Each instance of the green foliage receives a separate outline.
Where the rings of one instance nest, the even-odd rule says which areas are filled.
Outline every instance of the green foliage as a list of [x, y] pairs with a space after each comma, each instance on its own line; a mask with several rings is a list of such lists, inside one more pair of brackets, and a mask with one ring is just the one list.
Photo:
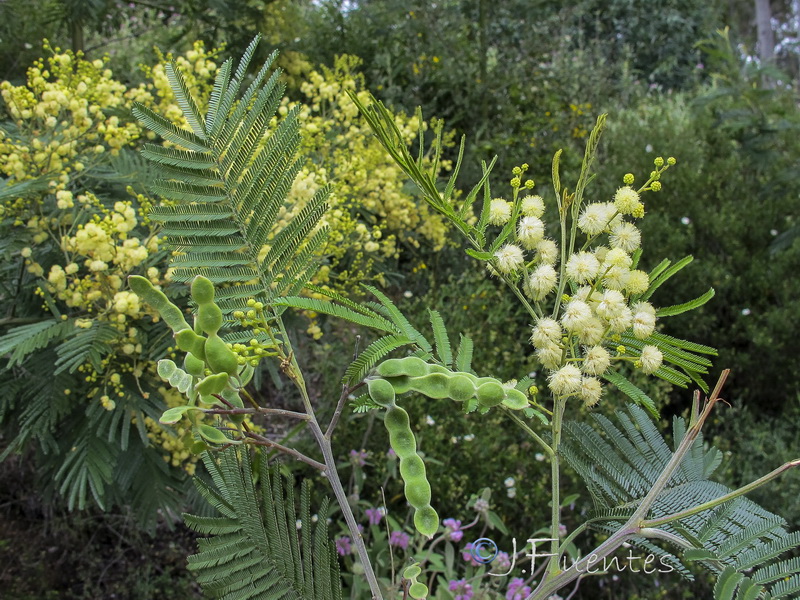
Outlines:
[[[635, 537], [632, 543], [658, 556], [662, 563], [672, 565], [677, 571], [690, 578], [685, 562], [698, 562], [718, 574], [714, 598], [722, 600], [762, 597], [768, 589], [772, 598], [789, 597], [800, 589], [800, 562], [785, 555], [800, 544], [800, 532], [788, 532], [785, 520], [745, 498], [735, 496], [727, 502], [657, 527], [669, 535], [660, 538], [672, 544], [675, 550], [666, 550], [645, 537]], [[564, 456], [585, 482], [595, 504], [594, 524], [602, 531], [614, 532], [619, 526], [605, 519], [625, 520], [653, 487], [661, 472], [672, 457], [672, 452], [653, 423], [640, 408], [630, 406], [627, 412], [616, 411], [617, 425], [603, 415], [594, 415], [594, 427], [587, 423], [565, 422]], [[650, 511], [649, 518], [656, 520], [681, 513], [704, 503], [716, 500], [732, 492], [730, 488], [710, 480], [722, 460], [721, 452], [715, 448], [704, 448], [702, 436], [698, 437]], [[673, 423], [673, 438], [677, 448], [688, 430], [684, 419], [676, 418]]]

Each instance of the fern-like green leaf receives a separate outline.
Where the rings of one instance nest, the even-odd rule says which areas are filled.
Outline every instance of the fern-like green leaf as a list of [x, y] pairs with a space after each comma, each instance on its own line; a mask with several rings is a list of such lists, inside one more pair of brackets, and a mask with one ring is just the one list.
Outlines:
[[403, 346], [414, 343], [403, 335], [390, 335], [378, 339], [368, 346], [348, 367], [343, 378], [343, 384], [350, 385], [360, 382], [373, 367], [384, 357], [391, 352]]
[[[204, 462], [212, 477], [214, 488], [196, 479], [199, 491], [222, 516], [200, 517], [185, 515], [186, 524], [199, 533], [208, 536], [199, 540], [199, 552], [189, 558], [189, 568], [196, 572], [198, 580], [209, 596], [226, 600], [338, 600], [341, 596], [341, 584], [332, 560], [333, 555], [327, 532], [327, 501], [319, 508], [316, 526], [311, 520], [309, 483], [304, 486], [299, 515], [294, 502], [294, 490], [291, 480], [284, 481], [278, 469], [267, 469], [266, 462], [262, 457], [258, 471], [259, 486], [255, 484], [253, 468], [248, 450], [234, 447], [204, 458]], [[302, 544], [295, 523], [299, 517]]]
[[460, 337], [460, 341], [457, 353], [455, 364], [456, 370], [462, 372], [471, 372], [471, 365], [473, 353], [473, 343], [470, 337], [462, 334]]
[[[782, 557], [800, 546], [800, 532], [789, 532], [783, 519], [743, 497], [737, 497], [715, 508], [664, 524], [659, 528], [692, 544], [694, 548], [685, 554], [685, 560], [699, 563], [718, 574], [715, 592], [715, 600], [773, 597], [792, 597], [800, 583], [800, 559]], [[653, 487], [660, 474], [672, 457], [672, 452], [655, 425], [641, 408], [629, 404], [627, 411], [616, 411], [616, 424], [602, 415], [594, 415], [595, 428], [586, 423], [566, 422], [562, 451], [566, 460], [586, 482], [595, 503], [598, 518], [625, 518], [631, 514]], [[653, 505], [647, 518], [658, 519], [677, 514], [730, 493], [730, 489], [709, 479], [719, 462], [719, 451], [704, 446], [702, 436], [698, 436], [687, 454]], [[677, 446], [687, 431], [686, 422], [676, 417], [673, 422], [673, 437]], [[685, 547], [659, 550], [677, 562]], [[620, 525], [619, 520], [605, 522], [600, 528], [611, 533]], [[647, 548], [654, 548], [652, 541], [635, 538], [632, 543]]]
[[10, 353], [7, 369], [17, 364], [22, 364], [26, 356], [57, 341], [63, 340], [76, 331], [74, 322], [50, 319], [13, 328], [0, 338], [0, 356]]
[[446, 328], [443, 319], [438, 311], [429, 310], [429, 314], [435, 342], [437, 355], [440, 361], [446, 366], [451, 367], [453, 362], [452, 350]]

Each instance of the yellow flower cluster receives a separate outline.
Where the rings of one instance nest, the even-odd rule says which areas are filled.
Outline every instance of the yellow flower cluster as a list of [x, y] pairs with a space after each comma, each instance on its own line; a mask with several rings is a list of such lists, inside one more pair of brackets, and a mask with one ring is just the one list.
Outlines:
[[[446, 223], [439, 215], [431, 212], [427, 204], [418, 200], [404, 190], [404, 175], [375, 139], [366, 123], [359, 119], [357, 107], [347, 95], [349, 90], [366, 103], [368, 99], [362, 76], [354, 72], [361, 60], [347, 55], [337, 58], [333, 69], [324, 68], [310, 73], [301, 89], [307, 100], [299, 115], [303, 153], [310, 158], [291, 190], [288, 207], [283, 216], [287, 220], [300, 210], [319, 188], [329, 182], [334, 184], [330, 210], [324, 218], [331, 231], [329, 242], [323, 253], [330, 258], [331, 268], [320, 273], [317, 282], [341, 289], [352, 288], [352, 283], [369, 278], [381, 279], [381, 275], [373, 270], [400, 256], [402, 244], [417, 247], [424, 242], [439, 250], [446, 242]], [[420, 128], [426, 129], [428, 124], [399, 113], [395, 124], [408, 143], [417, 138]], [[278, 112], [284, 116], [294, 104], [284, 101]], [[449, 163], [443, 162], [441, 169], [449, 168]]]

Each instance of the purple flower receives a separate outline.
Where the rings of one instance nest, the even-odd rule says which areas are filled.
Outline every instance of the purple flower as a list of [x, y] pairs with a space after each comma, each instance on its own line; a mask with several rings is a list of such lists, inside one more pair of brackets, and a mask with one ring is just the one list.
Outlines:
[[471, 542], [467, 544], [462, 552], [462, 556], [463, 560], [467, 561], [470, 565], [477, 567], [482, 563], [477, 562], [474, 557], [472, 551], [473, 543]]
[[470, 600], [473, 595], [473, 589], [471, 585], [466, 582], [466, 579], [461, 579], [459, 580], [450, 580], [448, 588], [450, 592], [455, 592], [455, 596], [454, 600]]
[[389, 541], [390, 545], [400, 548], [404, 550], [408, 547], [410, 539], [409, 535], [402, 531], [393, 531], [390, 535]]
[[463, 537], [463, 531], [461, 531], [461, 521], [455, 519], [449, 518], [443, 520], [442, 524], [446, 527], [445, 535], [445, 539], [455, 542], [459, 542]]
[[509, 584], [507, 592], [505, 596], [506, 600], [525, 600], [531, 593], [531, 587], [524, 585], [524, 580], [521, 578], [513, 578]]
[[335, 542], [336, 551], [340, 556], [344, 556], [348, 555], [352, 553], [351, 540], [349, 536], [344, 536], [336, 539]]
[[383, 517], [383, 509], [379, 507], [380, 508], [374, 508], [366, 509], [365, 513], [367, 514], [368, 520], [369, 525], [379, 525]]
[[386, 455], [388, 459], [397, 459], [397, 455], [394, 449], [390, 448], [387, 452]]
[[366, 460], [368, 457], [368, 453], [364, 450], [357, 451], [353, 449], [349, 454], [351, 462], [355, 465], [363, 468], [366, 464]]

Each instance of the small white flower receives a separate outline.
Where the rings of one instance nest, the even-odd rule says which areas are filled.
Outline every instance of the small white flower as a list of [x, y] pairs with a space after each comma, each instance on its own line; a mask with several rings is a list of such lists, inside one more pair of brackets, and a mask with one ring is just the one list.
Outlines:
[[474, 440], [475, 439], [475, 435], [473, 434], [467, 434], [463, 436], [464, 441], [470, 442]]
[[582, 329], [592, 318], [592, 311], [588, 304], [578, 299], [572, 299], [565, 305], [562, 320], [565, 328], [569, 331], [576, 331]]
[[430, 426], [436, 425], [435, 424], [435, 420], [429, 415], [427, 415], [426, 418], [426, 424]]
[[531, 341], [534, 346], [539, 347], [559, 342], [563, 333], [561, 326], [555, 319], [546, 317], [539, 320], [532, 330]]
[[619, 291], [613, 290], [607, 290], [602, 295], [600, 303], [597, 305], [596, 310], [598, 316], [607, 320], [622, 313], [624, 308], [626, 308], [624, 296]]
[[650, 345], [646, 345], [642, 348], [640, 360], [642, 365], [642, 371], [647, 374], [650, 374], [656, 371], [661, 365], [663, 360], [663, 356], [661, 352], [657, 347]]
[[545, 239], [537, 244], [536, 248], [538, 260], [543, 264], [550, 265], [555, 265], [558, 259], [559, 253], [557, 245], [553, 240]]
[[507, 489], [507, 497], [512, 499], [516, 497], [516, 489], [513, 487]]
[[515, 480], [513, 477], [509, 477], [504, 480], [504, 483], [505, 487], [513, 487], [515, 484]]
[[410, 298], [413, 296], [413, 292], [409, 291], [411, 290], [406, 290], [403, 295], [404, 295], [405, 298]]
[[690, 218], [686, 217], [682, 217], [681, 219], [681, 223], [684, 225], [689, 225], [691, 222]]
[[524, 263], [524, 255], [522, 249], [515, 245], [511, 244], [506, 244], [493, 255], [497, 258], [497, 269], [502, 273], [509, 274], [519, 269]]
[[649, 287], [650, 283], [648, 274], [641, 270], [633, 270], [628, 272], [627, 276], [624, 283], [624, 287], [630, 294], [640, 294], [645, 292]]
[[535, 300], [540, 300], [547, 296], [556, 286], [558, 279], [557, 273], [551, 265], [544, 264], [537, 267], [528, 279], [528, 290], [531, 296]]
[[591, 407], [595, 405], [599, 402], [602, 392], [601, 382], [597, 379], [593, 377], [584, 377], [582, 380], [579, 394], [586, 407]]
[[557, 371], [550, 375], [548, 379], [550, 388], [553, 393], [558, 396], [562, 396], [578, 392], [581, 388], [582, 378], [580, 371], [576, 366], [569, 364], [562, 367]]
[[520, 242], [527, 249], [531, 250], [536, 248], [537, 244], [542, 241], [544, 234], [544, 223], [538, 217], [532, 216], [525, 216], [519, 221], [518, 228], [518, 238]]
[[743, 316], [747, 316], [751, 314], [751, 309], [747, 308], [743, 308], [745, 309], [742, 309], [741, 313]]
[[613, 227], [609, 238], [609, 242], [612, 248], [619, 248], [628, 253], [635, 251], [641, 245], [641, 233], [639, 229], [631, 223], [625, 222], [620, 222]]
[[489, 211], [489, 222], [493, 225], [503, 225], [509, 221], [512, 213], [512, 204], [501, 198], [491, 199]]
[[623, 186], [616, 191], [614, 197], [614, 207], [622, 214], [630, 215], [634, 213], [640, 204], [639, 193], [629, 186]]
[[534, 455], [534, 459], [539, 462], [543, 462], [545, 459], [545, 455], [541, 453], [537, 453]]
[[556, 344], [548, 343], [536, 349], [536, 355], [537, 358], [546, 369], [556, 369], [560, 364], [562, 356], [562, 348]]
[[610, 364], [610, 355], [608, 351], [601, 346], [594, 346], [587, 349], [583, 364], [583, 371], [590, 375], [600, 375], [606, 371]]
[[593, 203], [586, 206], [581, 213], [578, 220], [578, 227], [586, 234], [592, 236], [597, 235], [604, 231], [608, 225], [609, 221], [616, 210], [612, 204], [608, 203]]
[[634, 312], [633, 321], [633, 330], [634, 336], [638, 339], [644, 339], [651, 335], [655, 329], [656, 319], [655, 314], [640, 309]]
[[566, 270], [567, 277], [580, 284], [586, 283], [594, 279], [600, 268], [599, 262], [593, 253], [582, 251], [572, 255], [567, 261]]
[[521, 211], [523, 215], [531, 217], [541, 217], [545, 211], [544, 202], [541, 196], [537, 195], [530, 195], [523, 198], [521, 204]]

